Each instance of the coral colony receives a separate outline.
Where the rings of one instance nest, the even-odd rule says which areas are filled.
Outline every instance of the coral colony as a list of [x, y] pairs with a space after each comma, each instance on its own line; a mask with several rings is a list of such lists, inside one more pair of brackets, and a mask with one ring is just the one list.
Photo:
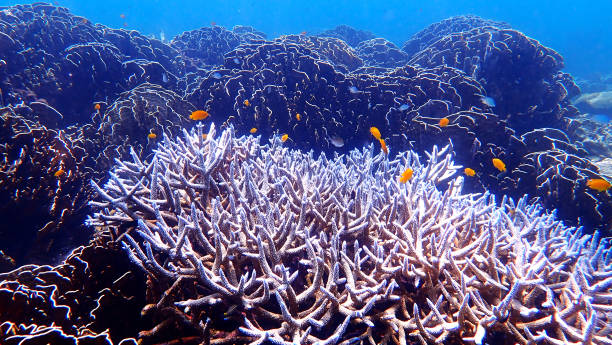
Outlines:
[[[189, 321], [200, 317], [202, 311], [212, 307], [238, 314], [240, 337], [247, 337], [252, 344], [375, 344], [444, 343], [459, 339], [477, 345], [503, 338], [505, 343], [610, 344], [611, 325], [612, 267], [610, 252], [605, 250], [606, 242], [563, 225], [538, 205], [504, 199], [498, 207], [490, 194], [461, 194], [463, 178], [458, 176], [450, 145], [438, 150], [435, 146], [424, 164], [414, 152], [404, 152], [391, 159], [370, 147], [329, 158], [286, 148], [277, 136], [264, 146], [253, 136], [236, 138], [232, 127], [218, 134], [213, 124], [204, 140], [202, 124], [195, 130], [175, 139], [165, 138], [150, 162], [142, 162], [134, 153], [131, 161], [120, 161], [103, 188], [92, 182], [100, 197], [91, 203], [99, 210], [88, 221], [90, 225], [114, 228], [131, 260], [158, 280], [172, 281], [172, 286], [152, 308], [172, 308]], [[213, 315], [198, 320], [203, 335], [211, 325]], [[415, 174], [404, 184], [397, 179], [408, 166]]]
[[272, 38], [248, 26], [214, 26], [188, 31], [165, 43], [132, 30], [108, 28], [47, 3], [0, 7], [0, 259], [0, 298], [0, 345], [33, 344], [154, 345], [221, 344], [612, 344], [612, 266], [609, 239], [612, 234], [612, 196], [609, 179], [591, 160], [609, 156], [612, 126], [589, 122], [570, 101], [581, 92], [557, 52], [503, 23], [472, 16], [457, 16], [431, 25], [411, 37], [400, 47], [374, 34], [343, 25], [320, 33], [290, 34]]

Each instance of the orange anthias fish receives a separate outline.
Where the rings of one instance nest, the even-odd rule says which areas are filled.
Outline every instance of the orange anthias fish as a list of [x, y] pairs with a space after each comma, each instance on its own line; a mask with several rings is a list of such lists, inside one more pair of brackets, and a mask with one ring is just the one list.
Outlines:
[[193, 120], [202, 120], [206, 119], [209, 115], [210, 114], [206, 111], [202, 110], [197, 110], [193, 112], [192, 112], [189, 118]]
[[301, 121], [301, 116], [298, 112], [296, 115], [296, 119], [297, 121]]
[[244, 106], [248, 107], [250, 104], [249, 100], [244, 100], [243, 105], [244, 103]]
[[250, 133], [253, 134], [255, 134], [257, 132], [257, 128], [254, 127], [250, 129]]
[[202, 134], [202, 137], [204, 140], [207, 139], [207, 134]]
[[439, 120], [439, 126], [442, 127], [446, 127], [449, 123], [450, 122], [448, 118], [444, 117]]
[[58, 170], [54, 173], [55, 178], [56, 177], [57, 177], [61, 176], [65, 174], [65, 171], [62, 169], [60, 169]]
[[586, 183], [586, 185], [590, 188], [598, 191], [599, 192], [603, 192], [608, 190], [612, 186], [611, 183], [604, 179], [599, 178], [597, 179], [588, 179]]
[[404, 184], [412, 178], [413, 173], [413, 169], [409, 168], [407, 168], [401, 175], [399, 179], [399, 182], [403, 184]]
[[370, 132], [376, 139], [381, 140], [381, 134], [378, 128], [373, 126], [371, 127], [370, 128]]
[[388, 149], [386, 145], [385, 140], [381, 138], [380, 140], [379, 138], [379, 141], [381, 146], [381, 150], [387, 155], [388, 153]]
[[157, 137], [155, 133], [151, 132], [150, 132], [147, 137], [149, 138], [147, 139], [156, 139], [156, 137]]
[[494, 158], [493, 157], [492, 162], [495, 168], [502, 172], [506, 171], [506, 166], [504, 162], [500, 159], [498, 158]]
[[101, 109], [101, 105], [98, 103], [97, 102], [94, 106], [95, 111], [96, 110], [100, 110]]
[[470, 177], [475, 176], [476, 171], [471, 168], [465, 168], [464, 171], [465, 175], [470, 176]]
[[282, 143], [283, 142], [286, 142], [288, 140], [289, 136], [288, 134], [283, 134], [281, 138]]

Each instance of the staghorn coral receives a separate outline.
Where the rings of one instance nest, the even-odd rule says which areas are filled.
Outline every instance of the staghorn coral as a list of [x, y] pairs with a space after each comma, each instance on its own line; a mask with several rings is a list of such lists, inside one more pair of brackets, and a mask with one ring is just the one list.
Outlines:
[[[228, 307], [236, 313], [241, 337], [233, 333], [220, 333], [210, 341], [224, 342], [231, 336], [234, 342], [285, 344], [379, 344], [436, 343], [459, 341], [481, 344], [504, 338], [503, 344], [546, 342], [556, 344], [570, 342], [602, 344], [612, 343], [609, 301], [612, 290], [612, 261], [608, 242], [565, 226], [537, 205], [505, 198], [498, 207], [490, 194], [461, 194], [462, 178], [451, 179], [457, 172], [448, 146], [441, 150], [434, 149], [424, 166], [413, 152], [400, 153], [392, 162], [370, 148], [330, 159], [287, 149], [277, 138], [264, 147], [253, 137], [235, 138], [231, 127], [216, 138], [214, 124], [204, 140], [201, 127], [174, 140], [165, 140], [150, 163], [142, 162], [134, 152], [132, 162], [119, 162], [104, 189], [92, 182], [101, 198], [91, 204], [99, 209], [88, 222], [92, 225], [108, 228], [117, 235], [133, 262], [158, 279], [172, 281], [174, 294], [165, 294], [158, 304], [172, 307], [199, 325], [205, 335], [215, 314], [209, 311]], [[407, 184], [398, 183], [399, 174], [408, 166], [416, 171]]]

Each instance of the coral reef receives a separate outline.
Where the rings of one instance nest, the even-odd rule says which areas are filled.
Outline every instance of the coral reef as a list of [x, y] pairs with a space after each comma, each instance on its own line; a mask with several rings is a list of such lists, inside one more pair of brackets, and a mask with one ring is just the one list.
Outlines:
[[[28, 243], [1, 242], [3, 253], [21, 265], [25, 256], [51, 260], [71, 244], [81, 244], [88, 232], [81, 232], [80, 222], [88, 209], [84, 202], [92, 189], [82, 181], [104, 176], [116, 158], [127, 159], [130, 145], [144, 160], [164, 134], [173, 137], [192, 124], [185, 117], [195, 108], [208, 111], [216, 125], [233, 125], [242, 134], [254, 129], [265, 138], [287, 133], [289, 146], [317, 152], [345, 153], [370, 141], [369, 126], [378, 126], [392, 155], [410, 148], [422, 154], [453, 139], [458, 163], [477, 169], [476, 177], [465, 181], [466, 190], [511, 195], [518, 199], [525, 191], [572, 224], [587, 226], [586, 233], [598, 229], [609, 231], [609, 196], [584, 189], [584, 179], [601, 175], [586, 159], [600, 159], [608, 154], [606, 127], [581, 129], [569, 101], [578, 91], [569, 75], [559, 72], [563, 62], [558, 54], [506, 26], [471, 16], [455, 17], [432, 26], [413, 38], [418, 50], [411, 59], [422, 67], [404, 64], [408, 55], [380, 37], [344, 26], [318, 35], [287, 35], [268, 41], [264, 34], [249, 27], [234, 27], [231, 31], [218, 26], [191, 31], [175, 38], [170, 44], [146, 37], [135, 31], [110, 29], [69, 13], [67, 9], [38, 3], [0, 9], [0, 103], [13, 109], [3, 116], [1, 143], [5, 153], [1, 199], [7, 201], [0, 211], [1, 216], [17, 212], [0, 232], [0, 239], [11, 239], [25, 227], [31, 251], [22, 251]], [[528, 147], [520, 136], [545, 127], [562, 128], [573, 141], [546, 156], [577, 155], [579, 167], [553, 176], [548, 168], [559, 163], [553, 158], [539, 160], [546, 165], [537, 166], [533, 157], [547, 151]], [[574, 192], [571, 207], [545, 186], [548, 179], [555, 179]], [[70, 169], [56, 167], [58, 145], [67, 145], [75, 163], [64, 162]], [[19, 152], [31, 152], [37, 147], [43, 147], [33, 158], [50, 166], [37, 166], [20, 159]], [[492, 158], [500, 156], [508, 166], [507, 176], [501, 176], [490, 164]], [[448, 127], [438, 127], [438, 121], [445, 116], [449, 121]], [[496, 106], [482, 101], [484, 95], [494, 97]], [[39, 201], [21, 197], [25, 194], [40, 197]], [[13, 136], [34, 142], [12, 140]], [[46, 139], [36, 139], [44, 131]]]
[[577, 109], [571, 105], [570, 99], [578, 94], [579, 90], [570, 76], [559, 71], [564, 67], [562, 57], [552, 49], [544, 47], [537, 41], [514, 30], [489, 27], [479, 27], [471, 30], [447, 35], [414, 55], [408, 63], [426, 67], [444, 65], [459, 68], [481, 83], [486, 91], [486, 95], [494, 100], [495, 104], [491, 105], [496, 113], [507, 119], [509, 126], [520, 135], [536, 128], [551, 127], [568, 130], [568, 118], [578, 114]]
[[[296, 146], [308, 149], [346, 152], [352, 148], [363, 144], [369, 137], [369, 126], [378, 126], [398, 151], [410, 147], [408, 142], [415, 139], [402, 136], [411, 125], [411, 119], [420, 115], [434, 118], [429, 123], [438, 123], [436, 119], [458, 111], [470, 109], [481, 105], [480, 96], [484, 91], [478, 83], [457, 69], [444, 67], [425, 69], [407, 66], [379, 76], [360, 74], [345, 74], [334, 68], [352, 56], [339, 53], [330, 54], [340, 61], [334, 65], [304, 44], [293, 43], [294, 38], [311, 42], [337, 42], [307, 37], [293, 36], [269, 42], [242, 45], [226, 55], [225, 67], [205, 78], [185, 97], [193, 104], [199, 104], [211, 114], [211, 119], [218, 124], [231, 122], [239, 132], [246, 133], [253, 127], [258, 128], [258, 133], [268, 137], [277, 132], [287, 133]], [[343, 148], [334, 147], [329, 140], [336, 136], [342, 138], [345, 144]]]
[[[587, 187], [588, 178], [610, 178], [611, 126], [579, 114], [569, 101], [580, 93], [571, 75], [562, 72], [562, 56], [504, 24], [472, 16], [453, 17], [424, 29], [399, 49], [384, 39], [344, 25], [317, 35], [305, 33], [269, 39], [251, 27], [237, 26], [230, 30], [215, 25], [184, 33], [167, 44], [132, 31], [112, 29], [44, 3], [0, 8], [0, 273], [0, 304], [0, 344], [163, 344], [418, 344], [433, 343], [519, 344], [612, 343], [610, 242], [597, 236], [612, 236], [612, 196]], [[193, 132], [189, 114], [199, 108], [211, 114]], [[370, 126], [378, 127], [389, 153], [383, 156], [381, 145], [371, 145]], [[577, 97], [577, 103], [601, 106], [607, 93]], [[605, 90], [606, 75], [584, 86], [590, 93]], [[86, 215], [98, 234], [88, 246], [66, 253], [88, 239], [94, 229], [83, 225]], [[492, 163], [492, 158], [502, 159], [507, 170], [501, 173]], [[452, 161], [474, 170], [464, 178]], [[411, 180], [398, 181], [411, 168]], [[107, 180], [103, 187], [89, 181]], [[429, 159], [422, 165], [417, 154]]]
[[502, 29], [510, 29], [509, 23], [495, 21], [486, 19], [473, 15], [463, 15], [449, 18], [436, 23], [432, 24], [415, 34], [403, 44], [402, 49], [410, 57], [423, 50], [435, 42], [447, 35], [467, 31], [480, 27], [494, 27]]
[[598, 172], [598, 168], [586, 158], [587, 154], [585, 150], [573, 144], [564, 132], [550, 128], [535, 130], [521, 135], [522, 148], [517, 147], [509, 153], [514, 157], [510, 161], [518, 161], [506, 176], [500, 176], [498, 185], [502, 193], [516, 197], [527, 194], [537, 197], [541, 204], [551, 209], [555, 209], [558, 215], [569, 223], [583, 226], [587, 229], [602, 229], [603, 234], [609, 237], [612, 233], [612, 197], [607, 193], [601, 193], [586, 186], [586, 181], [591, 178], [603, 178]]
[[185, 62], [187, 72], [194, 72], [199, 69], [210, 70], [213, 66], [220, 65], [224, 62], [224, 55], [236, 48], [239, 44], [254, 41], [265, 39], [265, 34], [257, 32], [249, 27], [241, 26], [237, 27], [230, 31], [220, 26], [213, 26], [185, 32], [172, 39], [169, 45], [179, 51]]
[[[165, 294], [156, 305], [171, 308], [200, 328], [201, 335], [220, 341], [284, 344], [391, 343], [463, 342], [513, 344], [578, 342], [607, 345], [612, 333], [609, 307], [612, 267], [608, 241], [586, 235], [567, 227], [524, 197], [516, 203], [505, 197], [498, 206], [490, 194], [461, 194], [463, 177], [455, 177], [458, 167], [453, 164], [450, 146], [430, 152], [427, 164], [421, 164], [417, 155], [411, 152], [399, 153], [392, 161], [381, 153], [375, 155], [371, 147], [331, 158], [290, 150], [276, 137], [266, 146], [252, 136], [236, 138], [232, 127], [217, 136], [213, 124], [203, 139], [203, 126], [174, 140], [163, 140], [151, 162], [143, 162], [134, 152], [132, 161], [119, 162], [103, 189], [93, 182], [100, 198], [92, 203], [98, 210], [88, 224], [107, 229], [122, 243], [132, 261], [158, 280], [172, 281], [172, 293]], [[210, 310], [226, 310], [225, 316], [233, 315], [239, 331], [211, 333], [219, 313]], [[415, 170], [411, 180], [402, 185], [397, 179], [407, 167]]]
[[356, 51], [359, 57], [363, 60], [366, 66], [385, 67], [389, 68], [402, 66], [408, 62], [409, 56], [392, 43], [382, 38], [371, 39], [363, 41], [356, 47]]
[[20, 265], [26, 262], [48, 262], [56, 259], [56, 255], [67, 247], [73, 248], [74, 243], [83, 243], [89, 234], [82, 225], [85, 214], [89, 212], [86, 205], [91, 196], [87, 180], [93, 177], [86, 172], [88, 154], [83, 141], [70, 134], [72, 129], [65, 130], [49, 128], [37, 121], [27, 119], [34, 110], [26, 106], [14, 107], [0, 108], [0, 138], [4, 139], [0, 145], [0, 217], [2, 221], [0, 236], [3, 251]]
[[59, 265], [55, 267], [44, 265], [25, 265], [13, 271], [0, 274], [0, 343], [5, 344], [111, 344], [136, 344], [134, 339], [138, 334], [138, 329], [146, 329], [146, 321], [139, 316], [144, 305], [146, 288], [144, 274], [132, 264], [122, 252], [111, 244], [92, 243], [87, 246], [76, 249]]
[[[298, 56], [303, 55], [308, 56], [314, 59], [324, 61], [330, 64], [339, 72], [346, 73], [359, 67], [363, 64], [353, 49], [344, 42], [336, 38], [299, 35], [284, 35], [272, 41], [254, 42], [250, 44], [243, 44], [231, 52], [225, 55], [225, 60], [224, 67], [255, 71], [267, 67], [275, 71], [277, 70], [268, 64], [276, 62], [278, 64], [299, 63]], [[283, 56], [277, 57], [280, 52]]]
[[176, 87], [177, 75], [182, 73], [182, 64], [176, 50], [156, 40], [150, 39], [134, 31], [118, 30], [92, 24], [87, 19], [70, 14], [67, 9], [42, 3], [37, 3], [30, 5], [16, 5], [0, 12], [0, 52], [6, 64], [0, 71], [0, 87], [3, 91], [3, 100], [5, 104], [29, 103], [33, 101], [46, 103], [63, 115], [62, 124], [85, 123], [89, 119], [94, 102], [114, 99], [120, 92], [125, 91], [143, 82], [153, 82], [172, 88]]
[[376, 38], [374, 34], [368, 31], [360, 30], [351, 27], [347, 25], [340, 25], [331, 30], [326, 30], [318, 34], [318, 36], [325, 37], [332, 37], [337, 38], [342, 40], [352, 47], [356, 47], [363, 41], [371, 39]]
[[[182, 99], [179, 95], [156, 84], [143, 83], [136, 87], [119, 95], [117, 99], [92, 117], [92, 121], [88, 124], [79, 128], [78, 133], [91, 149], [90, 154], [95, 162], [91, 164], [98, 172], [111, 167], [116, 159], [125, 159], [129, 157], [129, 147], [134, 148], [139, 155], [145, 157], [150, 153], [156, 142], [162, 138], [163, 134], [174, 136], [178, 135], [182, 129], [190, 124], [189, 114], [197, 108], [193, 105]], [[155, 134], [155, 138], [149, 138], [150, 133]]]

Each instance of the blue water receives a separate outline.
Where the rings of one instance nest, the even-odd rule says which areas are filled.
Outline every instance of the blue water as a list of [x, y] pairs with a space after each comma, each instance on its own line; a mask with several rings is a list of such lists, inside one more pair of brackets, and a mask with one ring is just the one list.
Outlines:
[[[212, 22], [230, 28], [235, 25], [250, 25], [266, 33], [270, 39], [285, 34], [306, 31], [313, 33], [344, 24], [373, 32], [376, 36], [385, 38], [400, 46], [413, 34], [433, 23], [455, 15], [474, 14], [489, 19], [507, 21], [514, 28], [558, 51], [565, 59], [566, 71], [579, 76], [605, 75], [611, 73], [612, 41], [612, 0], [581, 1], [557, 0], [535, 1], [524, 0], [508, 1], [474, 0], [466, 1], [448, 0], [418, 1], [395, 0], [379, 1], [320, 0], [298, 1], [276, 0], [194, 1], [126, 0], [93, 1], [73, 0], [60, 0], [53, 3], [69, 8], [74, 13], [111, 27], [134, 29], [148, 35], [155, 34], [157, 38], [162, 30], [168, 40], [181, 32], [207, 26]], [[12, 5], [23, 2], [1, 0], [0, 6]]]

